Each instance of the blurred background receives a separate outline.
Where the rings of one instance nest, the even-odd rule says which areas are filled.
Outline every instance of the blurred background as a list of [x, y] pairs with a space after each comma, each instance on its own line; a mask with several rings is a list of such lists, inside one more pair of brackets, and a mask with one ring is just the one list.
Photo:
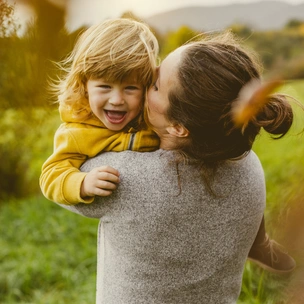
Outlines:
[[[113, 17], [129, 17], [147, 22], [159, 40], [161, 58], [199, 33], [229, 29], [242, 39], [244, 44], [257, 52], [264, 67], [264, 78], [280, 75], [286, 80], [282, 90], [304, 103], [304, 1], [209, 1], [197, 0], [151, 1], [135, 0], [121, 1], [90, 0], [84, 1], [38, 0], [0, 1], [0, 109], [1, 113], [0, 128], [0, 156], [2, 160], [0, 170], [0, 303], [94, 303], [95, 293], [96, 245], [97, 220], [83, 218], [71, 213], [44, 199], [40, 192], [38, 181], [42, 164], [51, 153], [54, 133], [60, 123], [56, 101], [48, 92], [48, 80], [57, 78], [58, 70], [54, 63], [63, 59], [72, 49], [78, 35], [91, 25]], [[266, 272], [248, 262], [245, 267], [242, 290], [239, 303], [264, 303], [268, 304], [304, 303], [304, 226], [303, 189], [304, 175], [303, 110], [295, 106], [297, 114], [294, 126], [288, 135], [277, 141], [266, 136], [263, 132], [254, 147], [264, 166], [267, 185], [267, 205], [265, 213], [267, 229], [271, 237], [282, 243], [297, 260], [298, 269], [288, 277], [279, 277]]]

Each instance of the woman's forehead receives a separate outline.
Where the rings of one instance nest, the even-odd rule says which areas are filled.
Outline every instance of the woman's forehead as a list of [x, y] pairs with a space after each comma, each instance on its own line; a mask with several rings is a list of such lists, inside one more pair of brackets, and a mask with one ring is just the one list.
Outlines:
[[178, 65], [180, 62], [182, 57], [185, 50], [188, 46], [189, 45], [186, 45], [179, 47], [170, 53], [163, 61], [160, 66], [161, 67], [165, 65], [166, 66], [168, 65], [173, 67]]
[[182, 58], [182, 55], [185, 49], [185, 47], [183, 46], [178, 48], [174, 51], [169, 54], [163, 61], [160, 66], [158, 70], [158, 76], [160, 79], [160, 81], [164, 80], [163, 81], [168, 83], [176, 78], [175, 76], [178, 69], [178, 67]]

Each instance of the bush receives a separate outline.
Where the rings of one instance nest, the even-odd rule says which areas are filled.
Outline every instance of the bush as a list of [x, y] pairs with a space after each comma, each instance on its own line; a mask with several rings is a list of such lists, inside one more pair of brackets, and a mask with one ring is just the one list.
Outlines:
[[283, 78], [288, 79], [304, 79], [304, 56], [300, 56], [292, 60], [282, 68], [282, 73], [285, 77]]
[[51, 139], [55, 130], [59, 123], [58, 113], [52, 110], [38, 109], [25, 111], [10, 109], [3, 112], [0, 126], [2, 131], [0, 135], [0, 155], [2, 162], [0, 169], [0, 199], [5, 199], [11, 197], [24, 197], [39, 192], [38, 178], [40, 174], [40, 169], [43, 162], [51, 152], [52, 148], [52, 143]]

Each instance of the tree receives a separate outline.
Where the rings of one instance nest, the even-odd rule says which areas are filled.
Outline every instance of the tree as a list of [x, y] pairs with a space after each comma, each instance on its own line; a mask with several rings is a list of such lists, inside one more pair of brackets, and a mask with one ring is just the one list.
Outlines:
[[292, 20], [289, 20], [285, 26], [285, 29], [296, 29], [300, 27], [304, 24], [304, 21], [302, 20], [294, 19], [290, 19]]
[[17, 25], [13, 17], [14, 17], [14, 6], [10, 5], [5, 1], [4, 0], [0, 0], [0, 37], [2, 38], [10, 36], [16, 35], [18, 30], [20, 26]]
[[51, 105], [50, 96], [47, 89], [49, 78], [55, 78], [58, 71], [53, 62], [59, 61], [71, 50], [75, 37], [67, 32], [64, 26], [64, 17], [65, 13], [64, 9], [46, 0], [29, 0], [28, 4], [32, 5], [36, 15], [34, 20], [27, 28], [26, 32], [21, 36], [13, 35], [17, 28], [14, 26], [13, 17], [14, 8], [1, 0], [1, 9], [2, 31], [6, 36], [0, 37], [0, 84], [0, 109], [16, 108], [29, 109], [38, 106], [46, 106]]
[[9, 5], [6, 1], [0, 0], [0, 59], [0, 84], [1, 82], [0, 91], [0, 108], [5, 108], [9, 107], [10, 102], [8, 98], [11, 92], [10, 87], [11, 89], [13, 85], [10, 78], [13, 72], [11, 64], [16, 61], [16, 58], [12, 58], [12, 50], [18, 39], [17, 33], [18, 27], [14, 19], [14, 6]]
[[237, 23], [236, 23], [234, 24], [233, 24], [229, 27], [232, 32], [236, 35], [242, 38], [247, 39], [251, 35], [253, 31], [249, 26]]
[[187, 26], [181, 26], [177, 31], [173, 32], [168, 32], [166, 36], [163, 40], [164, 42], [163, 48], [162, 48], [161, 52], [160, 57], [163, 58], [168, 54], [177, 48], [190, 40], [195, 39], [195, 37], [199, 35], [199, 36], [203, 35]]

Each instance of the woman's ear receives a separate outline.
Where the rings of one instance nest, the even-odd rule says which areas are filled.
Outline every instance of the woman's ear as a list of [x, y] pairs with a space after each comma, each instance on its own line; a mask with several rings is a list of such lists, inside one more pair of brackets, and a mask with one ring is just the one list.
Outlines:
[[175, 125], [172, 125], [166, 128], [167, 132], [172, 135], [178, 137], [188, 137], [190, 132], [183, 126], [179, 124]]

